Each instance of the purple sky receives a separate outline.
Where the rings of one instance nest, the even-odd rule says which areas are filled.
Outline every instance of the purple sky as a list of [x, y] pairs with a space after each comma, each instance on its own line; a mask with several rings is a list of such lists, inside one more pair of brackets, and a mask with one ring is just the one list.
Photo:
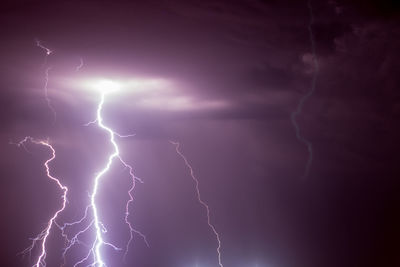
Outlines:
[[[306, 102], [298, 121], [303, 136], [313, 144], [313, 161], [308, 178], [301, 179], [308, 156], [306, 146], [297, 140], [290, 117], [302, 96], [308, 92], [315, 73], [308, 28], [310, 17], [306, 1], [95, 1], [45, 1], [9, 0], [2, 4], [0, 10], [0, 103], [1, 111], [0, 171], [2, 248], [0, 266], [31, 266], [38, 253], [35, 249], [31, 259], [15, 255], [30, 245], [29, 238], [38, 234], [61, 203], [60, 190], [46, 178], [43, 164], [50, 152], [40, 146], [28, 145], [29, 152], [9, 144], [9, 140], [16, 142], [28, 135], [38, 139], [49, 139], [58, 153], [51, 165], [53, 174], [70, 188], [68, 207], [59, 222], [68, 222], [80, 217], [89, 201], [88, 194], [92, 189], [94, 174], [103, 167], [111, 148], [105, 134], [95, 126], [82, 126], [95, 118], [98, 94], [87, 87], [86, 81], [105, 77], [126, 84], [131, 81], [159, 81], [156, 85], [142, 86], [140, 91], [130, 85], [124, 90], [111, 96], [104, 108], [104, 121], [122, 134], [135, 133], [136, 137], [119, 140], [122, 155], [144, 182], [135, 189], [130, 221], [149, 238], [150, 249], [138, 238], [131, 245], [126, 263], [121, 262], [123, 253], [103, 250], [109, 266], [167, 267], [217, 266], [216, 241], [207, 225], [204, 211], [195, 198], [194, 184], [182, 160], [168, 141], [179, 141], [199, 180], [203, 198], [211, 207], [211, 219], [221, 236], [224, 267], [309, 267], [400, 266], [398, 254], [400, 196], [398, 143], [400, 108], [399, 80], [400, 44], [399, 5], [394, 1], [312, 1], [315, 21], [312, 25], [319, 67], [315, 92]], [[101, 185], [99, 201], [102, 220], [108, 229], [107, 239], [124, 248], [129, 235], [123, 220], [129, 177], [120, 164], [115, 163]], [[49, 240], [48, 266], [59, 266], [62, 243], [56, 229]], [[56, 124], [44, 98], [45, 70], [49, 65], [49, 97], [57, 114]], [[83, 255], [84, 247], [76, 247], [68, 258], [67, 267]], [[44, 62], [46, 52], [35, 45], [35, 38], [54, 51]], [[82, 57], [84, 66], [76, 71]]]

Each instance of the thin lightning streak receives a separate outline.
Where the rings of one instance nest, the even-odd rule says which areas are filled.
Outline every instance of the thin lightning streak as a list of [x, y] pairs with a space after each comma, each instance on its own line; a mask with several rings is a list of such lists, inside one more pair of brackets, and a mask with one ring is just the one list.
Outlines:
[[125, 209], [125, 223], [128, 225], [130, 233], [130, 237], [127, 243], [125, 251], [123, 258], [125, 262], [125, 260], [129, 250], [130, 243], [132, 242], [133, 238], [133, 234], [135, 233], [141, 237], [147, 246], [148, 247], [150, 247], [146, 237], [144, 234], [134, 228], [133, 227], [131, 223], [129, 222], [128, 218], [130, 214], [129, 211], [129, 207], [131, 203], [132, 203], [134, 199], [132, 194], [134, 189], [135, 189], [137, 177], [135, 176], [133, 172], [133, 168], [128, 164], [123, 161], [119, 156], [119, 158], [121, 162], [125, 167], [129, 169], [129, 173], [131, 178], [132, 183], [131, 187], [128, 191], [129, 199], [126, 204]]
[[65, 231], [66, 231], [67, 227], [71, 227], [72, 226], [81, 224], [85, 220], [88, 218], [88, 212], [91, 207], [92, 206], [88, 205], [85, 210], [84, 215], [80, 220], [70, 223], [64, 223], [63, 227], [57, 224], [58, 227], [61, 231], [62, 235], [67, 242], [63, 251], [62, 255], [63, 263], [61, 266], [62, 267], [66, 265], [66, 256], [68, 252], [71, 247], [77, 244], [80, 245], [86, 245], [81, 241], [79, 240], [79, 236], [84, 233], [92, 226], [93, 226], [94, 221], [93, 220], [84, 228], [76, 233], [72, 238], [68, 238], [68, 236]]
[[46, 242], [54, 223], [56, 225], [57, 225], [56, 221], [55, 221], [59, 214], [65, 209], [67, 201], [67, 197], [68, 189], [66, 186], [62, 185], [59, 179], [55, 177], [50, 174], [50, 170], [49, 163], [55, 159], [56, 155], [55, 148], [46, 141], [39, 141], [34, 139], [30, 137], [25, 137], [23, 140], [16, 144], [17, 146], [21, 146], [25, 147], [25, 142], [29, 141], [33, 143], [45, 146], [51, 150], [52, 155], [49, 159], [45, 161], [44, 165], [46, 170], [47, 177], [52, 180], [56, 182], [59, 188], [63, 191], [62, 198], [63, 199], [61, 208], [57, 210], [55, 214], [51, 218], [48, 223], [46, 228], [35, 238], [34, 238], [31, 246], [26, 250], [30, 252], [38, 241], [42, 240], [41, 251], [39, 256], [34, 266], [37, 267], [46, 266], [45, 260], [46, 256]]
[[319, 70], [319, 66], [316, 53], [315, 42], [312, 27], [314, 23], [314, 19], [313, 10], [311, 5], [311, 1], [308, 1], [308, 6], [310, 18], [308, 26], [309, 35], [311, 46], [313, 58], [314, 68], [315, 68], [313, 77], [312, 78], [311, 87], [309, 91], [301, 98], [295, 111], [291, 115], [291, 120], [293, 125], [295, 129], [296, 137], [299, 141], [306, 145], [308, 153], [308, 158], [305, 166], [305, 170], [301, 178], [304, 179], [309, 175], [309, 173], [313, 159], [313, 154], [312, 143], [302, 136], [300, 132], [300, 128], [298, 123], [296, 119], [301, 113], [304, 105], [307, 100], [312, 96], [315, 91], [316, 83]]
[[45, 99], [49, 108], [52, 112], [53, 116], [53, 123], [55, 123], [57, 118], [57, 114], [54, 108], [51, 103], [51, 101], [48, 95], [48, 89], [49, 77], [49, 73], [52, 68], [53, 67], [47, 67], [45, 73], [45, 80], [44, 89]]
[[[47, 103], [48, 108], [50, 109], [53, 115], [53, 123], [55, 123], [57, 118], [57, 115], [55, 110], [51, 103], [51, 101], [49, 97], [48, 96], [48, 89], [49, 77], [49, 73], [52, 68], [51, 65], [50, 67], [46, 67], [45, 74], [44, 91], [45, 99]], [[45, 51], [44, 66], [48, 65], [47, 64], [47, 60], [48, 58], [53, 52], [52, 50], [42, 44], [39, 39], [35, 39], [36, 46], [40, 48]]]
[[221, 258], [221, 242], [219, 234], [212, 223], [211, 224], [210, 213], [210, 209], [207, 203], [202, 200], [199, 187], [199, 182], [197, 178], [195, 177], [193, 169], [187, 159], [184, 155], [179, 149], [180, 145], [178, 142], [176, 142], [170, 141], [170, 143], [174, 145], [177, 153], [184, 161], [187, 168], [189, 169], [191, 177], [195, 183], [195, 186], [197, 198], [199, 203], [205, 208], [207, 217], [207, 222], [210, 229], [211, 229], [215, 236], [217, 241], [217, 246], [218, 264], [220, 267], [224, 267], [223, 266]]

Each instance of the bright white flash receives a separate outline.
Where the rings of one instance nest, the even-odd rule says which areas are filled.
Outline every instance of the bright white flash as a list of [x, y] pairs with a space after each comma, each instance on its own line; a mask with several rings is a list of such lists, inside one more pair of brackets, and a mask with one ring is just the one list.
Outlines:
[[101, 80], [100, 80], [93, 82], [93, 86], [92, 86], [94, 89], [99, 91], [103, 93], [117, 91], [115, 90], [120, 90], [122, 86], [121, 85], [120, 83], [111, 80], [103, 79]]

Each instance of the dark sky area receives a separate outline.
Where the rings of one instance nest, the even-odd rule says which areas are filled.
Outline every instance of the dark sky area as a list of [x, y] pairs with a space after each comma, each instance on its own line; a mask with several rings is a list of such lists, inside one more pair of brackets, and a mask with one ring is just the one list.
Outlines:
[[[29, 142], [25, 149], [12, 144], [29, 135], [37, 140], [49, 140], [58, 154], [50, 165], [52, 174], [69, 188], [67, 209], [56, 219], [59, 225], [81, 218], [90, 200], [94, 177], [104, 166], [112, 148], [106, 133], [95, 125], [83, 126], [95, 118], [100, 93], [93, 88], [99, 79], [109, 79], [123, 85], [123, 90], [110, 94], [103, 108], [104, 123], [122, 134], [135, 133], [134, 137], [117, 139], [123, 159], [134, 167], [135, 174], [144, 181], [136, 186], [128, 220], [148, 238], [150, 248], [136, 234], [124, 263], [122, 251], [115, 251], [106, 246], [102, 250], [107, 266], [166, 267], [218, 267], [217, 242], [207, 223], [206, 212], [196, 199], [195, 185], [185, 164], [169, 141], [177, 141], [193, 168], [203, 199], [211, 208], [211, 221], [221, 237], [221, 256], [224, 267], [356, 267], [399, 266], [400, 212], [399, 152], [400, 84], [400, 6], [397, 1], [311, 1], [312, 15], [306, 1], [273, 0], [213, 1], [122, 1], [76, 0], [44, 1], [8, 0], [0, 4], [0, 115], [1, 123], [0, 153], [1, 266], [32, 266], [38, 257], [40, 241], [30, 256], [16, 255], [31, 244], [30, 238], [40, 233], [62, 202], [61, 191], [54, 182], [47, 178], [43, 164], [51, 156], [49, 149]], [[103, 234], [106, 241], [124, 249], [130, 235], [124, 219], [130, 181], [127, 170], [116, 160], [101, 182], [97, 199], [101, 220], [108, 232]], [[54, 227], [47, 241], [47, 267], [60, 266], [64, 242], [58, 228]], [[312, 161], [308, 175], [302, 178], [309, 155], [306, 145], [298, 140], [291, 117], [301, 100], [312, 88], [312, 79], [317, 78], [314, 93], [305, 101], [301, 112], [296, 118], [302, 137], [312, 143]], [[65, 266], [72, 266], [86, 255], [94, 235], [93, 228], [81, 237], [82, 244], [74, 246], [67, 254]], [[46, 69], [48, 71], [48, 96], [57, 115], [55, 122], [45, 98]], [[53, 51], [48, 57], [35, 40]], [[312, 50], [309, 27], [315, 44], [316, 58]], [[72, 227], [66, 233], [72, 235], [80, 227]], [[77, 266], [88, 266], [90, 261]], [[315, 21], [310, 25], [311, 14]]]

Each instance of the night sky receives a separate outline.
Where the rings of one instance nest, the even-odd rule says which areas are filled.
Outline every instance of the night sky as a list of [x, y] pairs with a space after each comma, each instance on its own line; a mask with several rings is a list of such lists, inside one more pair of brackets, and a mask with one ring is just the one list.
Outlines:
[[[122, 261], [123, 252], [104, 247], [103, 252], [107, 266], [168, 267], [205, 267], [218, 266], [215, 237], [208, 227], [205, 211], [196, 198], [195, 185], [185, 164], [169, 141], [177, 141], [193, 168], [203, 199], [210, 205], [212, 222], [220, 235], [223, 267], [356, 267], [399, 266], [400, 212], [399, 152], [400, 84], [400, 6], [397, 1], [311, 1], [312, 15], [306, 1], [243, 1], [128, 1], [70, 0], [48, 1], [3, 0], [0, 9], [0, 109], [1, 128], [0, 151], [0, 215], [1, 243], [0, 266], [32, 266], [39, 255], [38, 247], [25, 257], [16, 254], [31, 245], [30, 238], [40, 233], [61, 203], [61, 191], [46, 175], [43, 164], [51, 155], [46, 147], [28, 143], [25, 149], [12, 144], [30, 136], [38, 140], [49, 140], [58, 155], [50, 165], [52, 174], [69, 188], [67, 208], [56, 221], [60, 224], [80, 219], [89, 201], [95, 175], [105, 164], [112, 149], [107, 134], [95, 125], [83, 126], [95, 118], [100, 93], [91, 86], [101, 79], [108, 79], [124, 85], [124, 89], [109, 95], [103, 110], [104, 123], [122, 134], [135, 133], [134, 137], [117, 139], [123, 157], [143, 182], [136, 185], [129, 219], [135, 227], [147, 236], [150, 248], [136, 235], [131, 245], [126, 261]], [[130, 181], [127, 170], [116, 160], [100, 184], [98, 202], [101, 220], [108, 230], [103, 238], [124, 249], [129, 237], [124, 215]], [[60, 266], [63, 243], [59, 230], [55, 226], [48, 240], [47, 267]], [[312, 144], [312, 162], [308, 175], [303, 177], [309, 154], [306, 145], [297, 138], [291, 116], [304, 96], [313, 89], [314, 93], [306, 99], [297, 120], [301, 136]], [[86, 255], [88, 248], [78, 244], [68, 253], [66, 266], [71, 266]], [[45, 100], [46, 71], [49, 67], [48, 96], [57, 114], [56, 121]], [[92, 229], [81, 239], [88, 243], [94, 235]], [[50, 55], [36, 45], [35, 40], [53, 51]], [[316, 55], [313, 54], [309, 28], [311, 26]], [[311, 14], [315, 21], [310, 25]]]

